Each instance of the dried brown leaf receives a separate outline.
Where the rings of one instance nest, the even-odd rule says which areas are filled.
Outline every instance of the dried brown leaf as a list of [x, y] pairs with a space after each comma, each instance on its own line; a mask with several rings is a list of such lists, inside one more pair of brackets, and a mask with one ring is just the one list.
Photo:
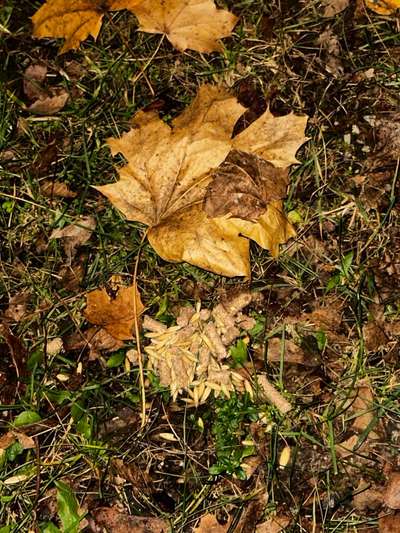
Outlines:
[[332, 17], [340, 13], [347, 8], [350, 2], [350, 0], [323, 0], [324, 9], [323, 14], [324, 17]]
[[11, 320], [15, 322], [20, 322], [27, 314], [27, 306], [30, 299], [30, 295], [28, 291], [23, 291], [18, 293], [11, 297], [8, 303], [8, 306], [4, 313], [4, 317]]
[[46, 97], [47, 93], [46, 92], [41, 85], [46, 78], [47, 72], [47, 67], [42, 64], [31, 64], [25, 71], [23, 77], [23, 89], [25, 94], [29, 100], [33, 100]]
[[279, 533], [283, 532], [286, 527], [290, 524], [291, 520], [287, 517], [283, 515], [278, 515], [271, 518], [256, 527], [256, 533]]
[[105, 288], [94, 290], [86, 294], [86, 301], [87, 305], [84, 313], [87, 320], [93, 324], [100, 326], [116, 339], [121, 341], [134, 338], [132, 331], [136, 320], [142, 314], [144, 307], [141, 301], [139, 292], [136, 285], [125, 286], [117, 284], [114, 294], [110, 295]]
[[51, 96], [45, 96], [38, 99], [33, 103], [27, 107], [27, 111], [28, 111], [34, 114], [45, 115], [52, 115], [64, 108], [69, 99], [69, 95], [66, 90], [60, 88], [58, 89], [53, 89]]
[[83, 350], [89, 347], [89, 360], [95, 360], [100, 357], [102, 352], [108, 353], [116, 351], [123, 347], [124, 343], [110, 335], [105, 329], [93, 327], [81, 332], [75, 333], [64, 339], [64, 348], [67, 352], [74, 350]]
[[379, 525], [379, 533], [398, 533], [400, 529], [400, 513], [395, 513], [397, 514], [383, 516], [379, 518], [378, 527]]
[[64, 44], [60, 51], [61, 54], [79, 47], [80, 43], [90, 35], [96, 39], [100, 30], [104, 14], [108, 11], [124, 9], [131, 9], [141, 0], [47, 0], [45, 4], [33, 15], [32, 20], [34, 26], [33, 33], [33, 37], [44, 38], [42, 37], [65, 38]]
[[50, 236], [50, 239], [62, 239], [64, 250], [68, 258], [69, 265], [70, 264], [77, 251], [78, 247], [86, 243], [90, 238], [96, 226], [96, 221], [94, 217], [90, 216], [82, 217], [76, 222], [61, 229], [55, 229]]
[[125, 533], [129, 532], [136, 533], [168, 533], [169, 527], [165, 521], [158, 518], [152, 517], [133, 516], [122, 512], [116, 507], [101, 507], [92, 511], [91, 514], [96, 526], [103, 528], [109, 533]]
[[193, 533], [226, 533], [229, 528], [229, 524], [223, 525], [219, 524], [215, 516], [211, 514], [207, 514], [202, 516], [198, 525], [193, 531]]
[[66, 183], [58, 181], [47, 180], [43, 180], [40, 184], [40, 191], [42, 195], [48, 198], [58, 197], [65, 198], [74, 198], [78, 195], [76, 192], [72, 191]]
[[383, 497], [385, 505], [392, 509], [400, 509], [400, 472], [391, 472]]
[[285, 197], [288, 180], [287, 170], [274, 167], [271, 163], [253, 154], [233, 150], [228, 155], [226, 159], [213, 174], [213, 179], [209, 185], [204, 200], [204, 209], [209, 217], [218, 217], [228, 215], [238, 218], [255, 221], [267, 210], [268, 204], [275, 200], [279, 200]]
[[144, 32], [165, 34], [174, 47], [182, 51], [189, 48], [201, 52], [221, 51], [222, 47], [218, 40], [230, 35], [237, 21], [237, 17], [230, 12], [217, 8], [213, 0], [165, 0], [161, 2], [152, 0], [143, 0], [133, 9], [140, 23], [139, 30]]
[[282, 358], [285, 363], [305, 364], [307, 357], [301, 347], [300, 347], [293, 342], [287, 339], [283, 340], [279, 338], [275, 337], [268, 340], [268, 348], [267, 357], [269, 362], [280, 362]]

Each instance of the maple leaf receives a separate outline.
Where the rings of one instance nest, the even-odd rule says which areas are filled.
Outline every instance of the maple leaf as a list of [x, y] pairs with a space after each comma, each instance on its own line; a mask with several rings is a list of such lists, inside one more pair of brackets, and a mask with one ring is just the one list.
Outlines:
[[201, 52], [221, 51], [222, 47], [218, 39], [229, 36], [238, 19], [230, 12], [217, 8], [212, 0], [165, 0], [158, 2], [151, 0], [144, 0], [133, 9], [140, 23], [140, 31], [165, 34], [174, 47], [182, 51], [189, 48]]
[[134, 338], [132, 331], [135, 321], [142, 313], [144, 308], [136, 285], [126, 286], [121, 285], [118, 277], [114, 276], [111, 280], [115, 296], [110, 296], [106, 289], [97, 289], [87, 293], [86, 297], [87, 305], [84, 314], [88, 321], [93, 324], [101, 326], [104, 330], [117, 340], [125, 340]]
[[34, 24], [33, 36], [40, 38], [47, 37], [62, 38], [66, 39], [60, 51], [60, 54], [79, 47], [80, 43], [90, 35], [96, 39], [99, 33], [101, 27], [104, 14], [108, 11], [127, 9], [132, 11], [133, 7], [141, 0], [47, 0], [45, 4], [36, 12], [32, 18], [33, 26]]
[[[245, 110], [236, 100], [220, 87], [204, 85], [190, 106], [168, 126], [153, 113], [140, 112], [134, 117], [133, 128], [119, 139], [108, 140], [113, 154], [121, 152], [129, 163], [119, 170], [120, 180], [113, 184], [97, 187], [130, 220], [141, 222], [149, 226], [147, 238], [159, 255], [166, 260], [178, 262], [184, 261], [226, 276], [248, 276], [250, 272], [248, 236], [276, 256], [280, 245], [295, 233], [283, 213], [281, 201], [274, 199], [283, 197], [287, 174], [270, 166], [284, 169], [296, 162], [295, 153], [305, 140], [304, 133], [307, 117], [298, 117], [293, 114], [276, 118], [268, 111], [237, 136], [232, 137], [234, 125]], [[209, 185], [214, 179], [214, 174], [232, 150], [236, 154], [235, 150], [240, 153], [240, 160], [258, 161], [258, 165], [246, 165], [264, 170], [257, 176], [249, 176], [249, 168], [237, 171], [236, 187], [240, 193], [240, 180], [243, 176], [262, 189], [257, 196], [253, 188], [254, 209], [248, 206], [250, 220], [239, 219], [240, 212], [227, 212], [221, 217], [208, 217], [202, 206]], [[273, 179], [277, 190], [271, 192]], [[231, 163], [229, 157], [222, 170]], [[262, 164], [256, 157], [265, 160]], [[241, 152], [253, 154], [247, 156]]]

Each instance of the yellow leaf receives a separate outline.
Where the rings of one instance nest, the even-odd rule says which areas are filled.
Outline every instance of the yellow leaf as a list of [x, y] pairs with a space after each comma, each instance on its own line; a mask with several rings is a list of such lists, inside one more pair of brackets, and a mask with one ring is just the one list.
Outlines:
[[[119, 139], [110, 139], [109, 144], [113, 154], [121, 152], [129, 163], [119, 170], [120, 180], [115, 183], [97, 187], [129, 220], [141, 222], [149, 226], [148, 239], [159, 255], [169, 261], [184, 261], [219, 274], [229, 276], [248, 276], [250, 272], [248, 238], [255, 240], [262, 247], [270, 250], [273, 255], [278, 255], [279, 245], [295, 234], [284, 214], [280, 199], [285, 195], [286, 173], [266, 171], [264, 158], [270, 158], [281, 167], [288, 166], [295, 161], [295, 152], [304, 141], [305, 117], [288, 116], [275, 118], [268, 111], [240, 134], [232, 139], [233, 127], [245, 110], [237, 101], [222, 89], [214, 86], [203, 86], [190, 106], [168, 126], [153, 113], [140, 112], [134, 117], [133, 128]], [[240, 154], [240, 161], [245, 161], [246, 170], [242, 169], [242, 174], [255, 167], [264, 169], [258, 180], [249, 175], [247, 180], [253, 180], [255, 187], [266, 187], [264, 194], [253, 191], [248, 200], [264, 204], [256, 209], [249, 205], [247, 211], [251, 220], [242, 220], [242, 212], [227, 212], [218, 218], [206, 216], [203, 205], [209, 184], [214, 178], [215, 171], [237, 147], [260, 157], [246, 158], [246, 154]], [[234, 189], [236, 202], [241, 202], [241, 184]], [[240, 172], [231, 174], [229, 179], [240, 179]], [[276, 192], [272, 187], [276, 180]]]
[[389, 15], [395, 13], [396, 9], [400, 9], [400, 0], [365, 0], [366, 6], [370, 9], [374, 11], [379, 14], [385, 15]]
[[182, 51], [189, 48], [201, 52], [208, 52], [219, 51], [223, 49], [217, 39], [229, 36], [237, 21], [237, 17], [229, 12], [216, 7], [213, 0], [165, 0], [161, 1], [149, 0], [143, 0], [134, 10], [140, 24], [140, 31], [165, 34], [174, 47]]
[[118, 340], [125, 340], [134, 338], [132, 331], [136, 318], [143, 312], [144, 308], [137, 287], [133, 285], [127, 287], [117, 284], [115, 297], [110, 296], [105, 288], [94, 290], [86, 294], [87, 306], [84, 312], [86, 319], [93, 324], [100, 326], [113, 337]]
[[81, 42], [86, 39], [89, 35], [96, 39], [100, 30], [104, 14], [108, 11], [126, 9], [132, 10], [133, 8], [140, 0], [93, 0], [47, 0], [47, 2], [36, 12], [32, 18], [34, 26], [33, 35], [39, 38], [47, 37], [64, 38], [65, 42], [59, 53], [64, 53], [72, 49], [78, 48]]

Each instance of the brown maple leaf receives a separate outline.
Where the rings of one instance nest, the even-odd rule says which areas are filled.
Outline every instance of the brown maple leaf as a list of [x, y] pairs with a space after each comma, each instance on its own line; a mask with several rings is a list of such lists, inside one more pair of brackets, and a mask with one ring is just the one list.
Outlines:
[[[248, 237], [277, 256], [279, 246], [295, 233], [283, 213], [281, 200], [272, 200], [271, 185], [266, 185], [266, 190], [260, 194], [267, 209], [255, 220], [245, 220], [236, 216], [208, 217], [202, 205], [214, 173], [232, 150], [249, 153], [259, 157], [274, 166], [283, 169], [296, 162], [295, 153], [305, 140], [304, 133], [307, 117], [297, 117], [292, 114], [282, 117], [275, 117], [268, 111], [237, 136], [232, 137], [234, 125], [245, 110], [235, 99], [220, 87], [204, 85], [190, 106], [168, 126], [153, 113], [138, 112], [133, 121], [133, 128], [119, 139], [110, 139], [109, 144], [113, 154], [121, 152], [129, 163], [120, 169], [120, 180], [113, 184], [97, 187], [130, 220], [141, 222], [149, 226], [147, 238], [159, 255], [167, 261], [185, 261], [225, 276], [248, 276], [250, 272]], [[282, 197], [284, 173], [276, 170], [276, 197]], [[272, 201], [266, 206], [269, 197]]]
[[216, 7], [213, 0], [162, 0], [164, 1], [144, 0], [135, 7], [134, 11], [140, 23], [139, 31], [165, 34], [174, 47], [182, 51], [189, 49], [204, 52], [222, 51], [222, 46], [217, 40], [230, 35], [237, 21], [237, 17], [229, 12]]
[[42, 37], [65, 38], [64, 44], [60, 51], [61, 54], [79, 47], [80, 43], [90, 35], [96, 40], [101, 27], [104, 14], [108, 11], [127, 9], [132, 11], [134, 6], [141, 0], [47, 0], [43, 6], [32, 16], [32, 21], [34, 26], [33, 33], [33, 37], [44, 38]]
[[140, 299], [140, 295], [136, 285], [125, 286], [121, 285], [118, 277], [113, 277], [112, 281], [115, 287], [114, 295], [110, 295], [105, 288], [93, 290], [86, 295], [87, 306], [84, 312], [86, 319], [93, 324], [100, 326], [105, 330], [113, 337], [118, 340], [125, 340], [134, 338], [132, 331], [135, 321], [142, 314], [144, 307]]

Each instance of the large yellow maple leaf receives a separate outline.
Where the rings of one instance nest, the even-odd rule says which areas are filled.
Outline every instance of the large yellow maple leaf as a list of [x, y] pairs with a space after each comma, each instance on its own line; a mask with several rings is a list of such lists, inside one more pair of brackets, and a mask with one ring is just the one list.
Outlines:
[[300, 145], [306, 140], [304, 133], [307, 117], [298, 117], [293, 114], [276, 118], [268, 111], [241, 133], [232, 138], [234, 125], [245, 110], [228, 92], [216, 86], [206, 85], [201, 88], [190, 106], [172, 122], [171, 127], [158, 118], [156, 114], [140, 112], [134, 117], [132, 129], [119, 139], [110, 139], [109, 144], [113, 154], [122, 153], [129, 163], [119, 169], [120, 179], [115, 183], [97, 187], [129, 220], [142, 222], [148, 226], [148, 240], [159, 255], [166, 260], [178, 262], [185, 261], [216, 273], [228, 276], [248, 276], [250, 272], [248, 237], [276, 255], [280, 244], [284, 242], [295, 233], [283, 213], [281, 200], [275, 199], [269, 203], [265, 211], [255, 219], [246, 220], [235, 216], [235, 212], [228, 212], [223, 216], [211, 217], [206, 214], [203, 203], [214, 172], [224, 161], [232, 149], [252, 153], [274, 163], [276, 167], [285, 168], [296, 161], [295, 154]]

